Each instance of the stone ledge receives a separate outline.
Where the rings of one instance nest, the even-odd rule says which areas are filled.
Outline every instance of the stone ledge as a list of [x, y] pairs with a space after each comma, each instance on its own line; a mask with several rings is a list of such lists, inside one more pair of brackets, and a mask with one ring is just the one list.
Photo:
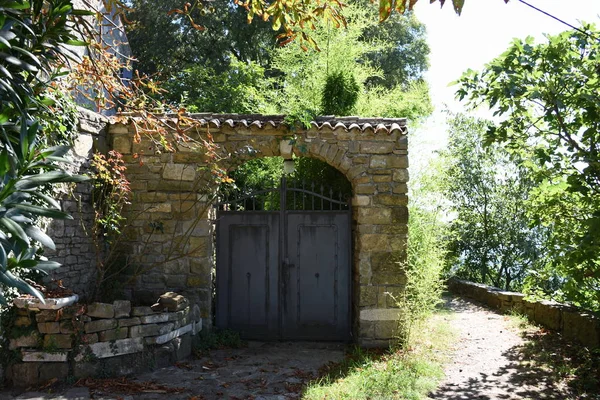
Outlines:
[[456, 294], [471, 298], [504, 312], [516, 310], [526, 315], [530, 320], [547, 328], [561, 333], [566, 337], [576, 341], [590, 348], [600, 348], [600, 317], [591, 312], [564, 304], [546, 300], [536, 301], [525, 300], [522, 293], [502, 291], [501, 289], [490, 286], [452, 278], [448, 282], [448, 289]]
[[[100, 342], [86, 346], [88, 350], [96, 357], [100, 359], [134, 353], [144, 351], [144, 343], [142, 338], [129, 338], [127, 339], [122, 339], [109, 342]], [[75, 361], [78, 362], [83, 360], [87, 352], [85, 348], [83, 348], [79, 355], [75, 357]]]
[[22, 351], [22, 361], [25, 362], [67, 362], [68, 352], [52, 353], [40, 351]]

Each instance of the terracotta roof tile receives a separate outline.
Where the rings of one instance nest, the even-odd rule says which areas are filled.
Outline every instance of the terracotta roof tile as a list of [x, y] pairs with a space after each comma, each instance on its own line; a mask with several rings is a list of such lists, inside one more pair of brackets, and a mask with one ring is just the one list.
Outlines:
[[[391, 134], [397, 132], [406, 133], [406, 119], [402, 118], [364, 118], [352, 116], [346, 117], [323, 116], [317, 118], [310, 123], [312, 127], [319, 130], [341, 130], [350, 131], [356, 129], [364, 133], [385, 134]], [[232, 128], [239, 127], [261, 129], [268, 127], [277, 128], [284, 125], [285, 115], [236, 114], [226, 114], [196, 113], [189, 116], [199, 121], [203, 127], [207, 125], [217, 128], [226, 125]]]

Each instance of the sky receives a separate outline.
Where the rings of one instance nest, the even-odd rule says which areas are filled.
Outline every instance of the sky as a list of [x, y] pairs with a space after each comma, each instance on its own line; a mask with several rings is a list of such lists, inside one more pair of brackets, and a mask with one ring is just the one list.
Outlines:
[[[429, 70], [425, 76], [430, 85], [432, 99], [436, 111], [423, 125], [412, 130], [411, 149], [411, 160], [416, 162], [415, 167], [422, 168], [423, 164], [431, 155], [433, 151], [444, 146], [446, 139], [443, 110], [448, 109], [455, 112], [464, 111], [464, 105], [453, 99], [456, 87], [449, 87], [449, 83], [456, 80], [468, 69], [480, 70], [485, 64], [501, 54], [506, 50], [514, 38], [535, 37], [537, 43], [544, 41], [544, 33], [555, 34], [570, 28], [516, 0], [510, 0], [508, 4], [501, 0], [466, 0], [461, 17], [455, 14], [450, 0], [441, 9], [439, 3], [431, 4], [426, 0], [420, 0], [415, 7], [415, 13], [418, 19], [426, 25], [429, 44], [431, 49]], [[581, 21], [595, 23], [600, 27], [600, 0], [526, 0], [527, 2], [575, 26], [579, 26]]]

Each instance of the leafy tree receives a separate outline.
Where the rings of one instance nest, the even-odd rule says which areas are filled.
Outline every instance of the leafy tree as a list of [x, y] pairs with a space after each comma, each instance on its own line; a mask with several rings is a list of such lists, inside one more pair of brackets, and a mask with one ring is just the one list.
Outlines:
[[[284, 45], [296, 39], [306, 50], [308, 45], [316, 49], [320, 48], [317, 41], [313, 36], [311, 30], [321, 23], [332, 24], [335, 28], [346, 27], [347, 22], [344, 10], [345, 4], [337, 0], [331, 0], [319, 1], [307, 0], [299, 2], [289, 2], [285, 0], [275, 0], [271, 1], [259, 0], [248, 0], [235, 2], [248, 11], [247, 18], [248, 22], [258, 19], [271, 22], [273, 29], [284, 31], [278, 36]], [[379, 22], [385, 21], [393, 15], [393, 11], [404, 14], [412, 10], [418, 0], [378, 0]], [[191, 21], [191, 25], [200, 30], [205, 29], [194, 21], [194, 10], [206, 10], [206, 0], [195, 0], [193, 4], [187, 3], [180, 9], [173, 10], [178, 14], [185, 17]], [[453, 8], [459, 16], [466, 0], [452, 0]], [[445, 4], [446, 0], [439, 0], [441, 7]], [[430, 0], [430, 3], [436, 3], [436, 0]], [[506, 4], [510, 0], [504, 0]]]
[[173, 104], [183, 101], [192, 111], [245, 113], [264, 109], [264, 103], [261, 99], [263, 88], [264, 67], [269, 64], [271, 48], [276, 44], [276, 33], [268, 23], [260, 20], [247, 24], [247, 11], [228, 0], [217, 0], [204, 7], [197, 7], [189, 11], [194, 24], [202, 24], [203, 30], [196, 29], [184, 15], [172, 13], [177, 4], [170, 0], [133, 0], [131, 9], [126, 17], [133, 22], [127, 26], [127, 34], [132, 51], [138, 61], [133, 66], [143, 74], [147, 74], [162, 82], [163, 99]]
[[[43, 188], [61, 182], [81, 182], [84, 177], [72, 176], [61, 168], [60, 163], [67, 161], [62, 157], [70, 150], [68, 146], [43, 147], [42, 133], [39, 115], [53, 100], [43, 96], [47, 87], [61, 72], [61, 67], [68, 62], [73, 53], [64, 46], [68, 44], [80, 44], [70, 24], [77, 22], [76, 17], [86, 12], [74, 10], [70, 0], [34, 0], [30, 3], [23, 0], [10, 1], [0, 0], [0, 7], [3, 11], [0, 17], [0, 176], [0, 282], [4, 286], [42, 298], [42, 294], [23, 280], [18, 275], [27, 269], [45, 272], [58, 267], [58, 263], [44, 260], [38, 253], [42, 246], [53, 248], [55, 243], [35, 225], [38, 217], [59, 218], [70, 218], [67, 214], [61, 211], [58, 203]], [[5, 302], [4, 294], [0, 290], [0, 302]]]
[[375, 51], [370, 51], [364, 57], [381, 70], [383, 75], [367, 79], [367, 85], [379, 85], [389, 89], [399, 86], [406, 90], [412, 83], [421, 81], [429, 63], [428, 58], [430, 51], [427, 41], [425, 25], [418, 21], [414, 13], [399, 14], [394, 12], [385, 22], [378, 24], [372, 24], [364, 30], [361, 40], [367, 42], [376, 42], [384, 44], [384, 47]]
[[526, 169], [513, 162], [509, 154], [498, 145], [485, 147], [483, 141], [488, 123], [463, 115], [457, 115], [449, 120], [450, 133], [448, 149], [443, 154], [443, 163], [447, 166], [444, 182], [445, 194], [451, 204], [450, 208], [455, 217], [451, 222], [452, 242], [451, 272], [463, 278], [511, 290], [521, 290], [524, 279], [543, 262], [547, 231], [542, 227], [530, 227], [528, 208], [528, 196], [534, 184], [530, 178]]
[[311, 35], [323, 46], [321, 53], [305, 52], [300, 44], [292, 44], [276, 49], [273, 54], [271, 67], [281, 78], [272, 95], [272, 104], [282, 113], [291, 115], [304, 122], [321, 113], [323, 103], [322, 94], [328, 77], [341, 73], [347, 76], [353, 76], [360, 90], [354, 109], [344, 109], [346, 114], [354, 113], [365, 116], [408, 117], [414, 121], [432, 112], [427, 85], [418, 81], [411, 84], [398, 85], [391, 89], [376, 84], [365, 84], [374, 77], [384, 78], [382, 71], [368, 59], [368, 55], [387, 49], [392, 43], [381, 41], [375, 38], [371, 41], [366, 41], [365, 32], [375, 24], [370, 15], [370, 11], [363, 6], [353, 6], [346, 9], [349, 22], [346, 29], [335, 29], [325, 26], [318, 26]]
[[533, 39], [515, 40], [506, 52], [486, 66], [481, 73], [470, 71], [459, 80], [462, 86], [457, 93], [460, 98], [468, 98], [473, 106], [485, 102], [503, 119], [498, 125], [488, 130], [486, 136], [488, 142], [504, 143], [516, 156], [533, 155], [535, 162], [528, 165], [535, 171], [538, 184], [533, 201], [535, 222], [548, 227], [552, 235], [549, 249], [553, 269], [565, 278], [563, 289], [568, 300], [596, 308], [600, 307], [600, 84], [598, 77], [600, 56], [600, 32], [590, 25], [584, 25], [581, 31], [568, 31], [558, 35], [547, 37], [547, 43], [534, 45]]
[[127, 25], [127, 36], [131, 47], [138, 61], [135, 66], [143, 73], [151, 75], [159, 72], [165, 77], [177, 77], [179, 73], [193, 65], [201, 65], [217, 73], [221, 73], [228, 69], [233, 59], [242, 62], [253, 61], [263, 67], [269, 63], [269, 49], [275, 45], [275, 33], [270, 24], [258, 20], [248, 25], [246, 11], [229, 0], [219, 0], [211, 1], [209, 6], [190, 9], [189, 16], [198, 24], [202, 26], [201, 30], [194, 27], [185, 16], [172, 12], [180, 4], [171, 0], [132, 0], [130, 9], [126, 16], [132, 23]]

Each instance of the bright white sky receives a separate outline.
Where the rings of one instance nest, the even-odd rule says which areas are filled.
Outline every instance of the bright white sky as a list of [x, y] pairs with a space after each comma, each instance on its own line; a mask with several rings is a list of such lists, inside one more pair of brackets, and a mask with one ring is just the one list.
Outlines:
[[[436, 110], [431, 118], [422, 126], [412, 130], [411, 161], [417, 169], [433, 150], [444, 146], [446, 140], [443, 110], [461, 111], [464, 107], [453, 98], [456, 87], [448, 87], [449, 83], [457, 79], [468, 69], [480, 70], [485, 64], [504, 52], [514, 38], [536, 37], [536, 43], [544, 40], [543, 33], [555, 34], [570, 28], [516, 0], [510, 0], [508, 4], [501, 0], [466, 0], [461, 17], [454, 13], [451, 0], [447, 0], [445, 6], [440, 10], [439, 3], [431, 4], [426, 0], [420, 0], [415, 7], [415, 13], [418, 19], [426, 24], [431, 51], [430, 58], [430, 69], [426, 76], [431, 88], [431, 95]], [[529, 3], [575, 26], [580, 26], [579, 21], [595, 23], [600, 27], [600, 0], [525, 0]]]

